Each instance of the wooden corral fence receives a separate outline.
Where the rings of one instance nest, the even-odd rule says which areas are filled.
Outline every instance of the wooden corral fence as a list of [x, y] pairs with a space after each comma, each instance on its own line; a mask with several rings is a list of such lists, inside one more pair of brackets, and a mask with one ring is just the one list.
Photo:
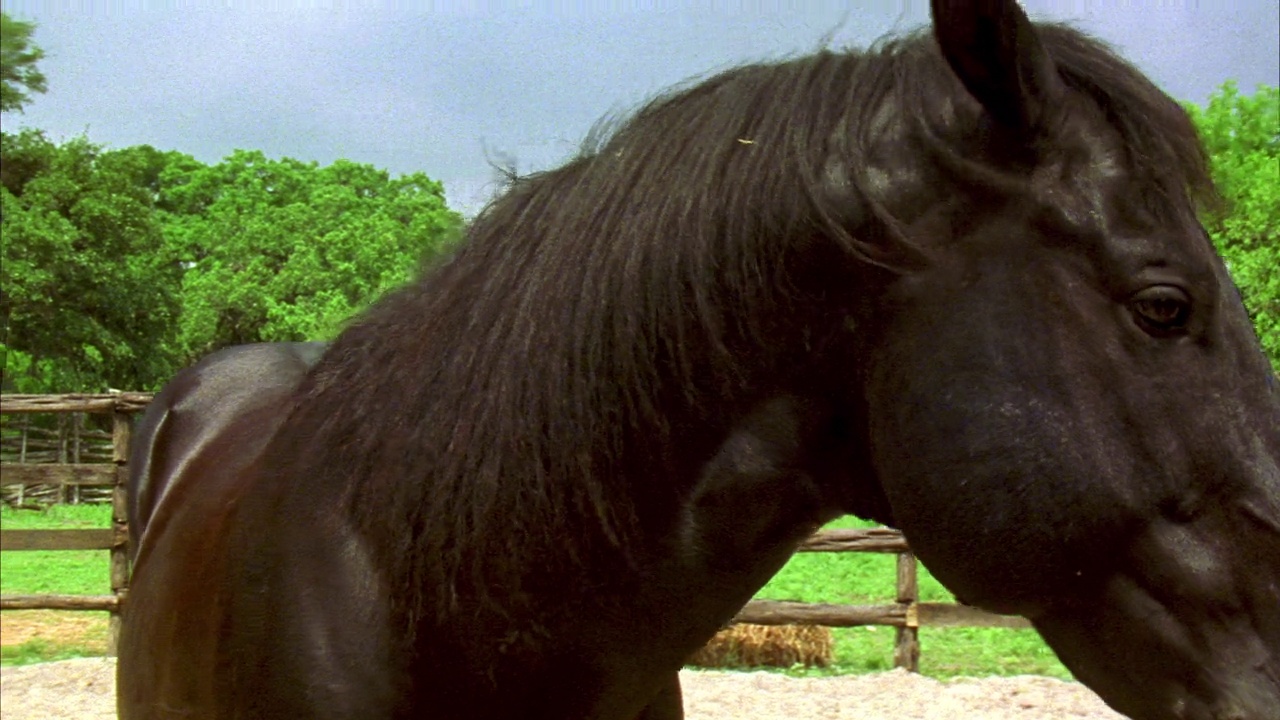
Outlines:
[[[113, 450], [111, 434], [108, 423], [87, 423], [85, 413], [60, 413], [34, 418], [30, 413], [12, 415], [0, 414], [0, 462], [77, 464], [86, 463], [111, 463]], [[33, 506], [37, 507], [58, 503], [110, 503], [112, 488], [81, 485], [32, 485], [20, 484], [0, 487], [5, 503], [15, 507]]]
[[[132, 425], [131, 415], [144, 409], [151, 399], [150, 393], [112, 393], [99, 395], [0, 395], [0, 414], [75, 413], [108, 414], [111, 420], [111, 452], [108, 462], [64, 462], [79, 457], [61, 458], [63, 462], [31, 464], [0, 462], [0, 485], [77, 487], [90, 486], [111, 488], [112, 521], [110, 529], [22, 530], [0, 529], [0, 551], [21, 550], [106, 550], [110, 552], [110, 594], [93, 596], [69, 595], [34, 595], [0, 596], [0, 610], [36, 609], [108, 611], [109, 615], [109, 653], [114, 655], [119, 633], [120, 611], [127, 593], [129, 570], [128, 564], [125, 483], [127, 476], [126, 465]], [[22, 460], [27, 459], [24, 444]]]
[[[109, 611], [110, 615], [109, 652], [114, 653], [119, 630], [119, 612], [127, 598], [129, 573], [127, 543], [125, 479], [132, 415], [144, 410], [152, 395], [145, 393], [115, 393], [99, 395], [0, 395], [0, 414], [68, 413], [101, 413], [111, 415], [111, 462], [80, 463], [0, 464], [0, 485], [102, 486], [111, 488], [112, 527], [108, 529], [44, 530], [0, 530], [0, 550], [110, 550], [110, 594], [97, 596], [47, 595], [0, 597], [0, 610], [37, 609]], [[799, 552], [869, 552], [897, 554], [896, 598], [891, 604], [862, 606], [762, 600], [751, 600], [735, 618], [735, 622], [775, 625], [802, 624], [838, 627], [877, 625], [896, 628], [894, 666], [917, 671], [920, 651], [918, 632], [919, 627], [1031, 627], [1022, 617], [996, 615], [954, 603], [920, 603], [917, 581], [917, 562], [900, 532], [886, 528], [821, 530], [804, 543]]]

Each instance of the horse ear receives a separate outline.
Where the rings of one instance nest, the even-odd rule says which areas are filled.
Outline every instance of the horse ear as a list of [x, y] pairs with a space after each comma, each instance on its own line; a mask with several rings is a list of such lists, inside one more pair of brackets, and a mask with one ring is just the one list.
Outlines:
[[1044, 48], [1032, 23], [1013, 0], [931, 0], [934, 33], [943, 55], [952, 69], [968, 90], [998, 122], [1012, 129], [1030, 133], [1038, 129], [1047, 109], [1056, 104], [1065, 89], [1053, 61]]

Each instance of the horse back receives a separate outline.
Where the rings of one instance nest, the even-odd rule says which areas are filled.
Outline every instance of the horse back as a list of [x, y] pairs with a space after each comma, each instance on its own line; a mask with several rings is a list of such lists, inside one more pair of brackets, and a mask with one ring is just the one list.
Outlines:
[[[135, 427], [130, 447], [127, 515], [132, 556], [136, 557], [141, 539], [167, 489], [186, 474], [185, 470], [209, 450], [210, 445], [243, 424], [243, 417], [255, 411], [279, 408], [322, 354], [325, 343], [265, 343], [226, 348], [179, 372], [154, 398]], [[261, 426], [252, 445], [264, 446], [285, 414], [273, 411], [270, 432]]]
[[155, 398], [139, 423], [130, 452], [129, 521], [134, 568], [120, 644], [118, 685], [120, 717], [134, 719], [168, 716], [185, 708], [211, 708], [223, 613], [233, 598], [225, 580], [233, 511], [242, 496], [253, 491], [256, 463], [288, 412], [290, 396], [324, 349], [320, 343], [278, 343], [234, 347], [215, 354], [178, 374]]

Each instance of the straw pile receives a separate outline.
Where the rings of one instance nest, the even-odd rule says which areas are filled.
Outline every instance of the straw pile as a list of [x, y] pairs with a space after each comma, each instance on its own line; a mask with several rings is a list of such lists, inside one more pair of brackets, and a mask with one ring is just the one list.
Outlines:
[[707, 645], [690, 657], [687, 664], [706, 668], [729, 667], [791, 667], [798, 664], [807, 666], [826, 667], [831, 663], [833, 642], [830, 629], [822, 626], [794, 625], [769, 626], [749, 624], [736, 624], [719, 632]]

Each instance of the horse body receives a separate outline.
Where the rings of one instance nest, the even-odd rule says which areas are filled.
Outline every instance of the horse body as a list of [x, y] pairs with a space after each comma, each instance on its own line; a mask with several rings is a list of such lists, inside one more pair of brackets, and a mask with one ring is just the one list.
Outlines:
[[[165, 717], [185, 707], [211, 707], [216, 655], [207, 650], [218, 645], [221, 631], [218, 613], [227, 599], [220, 596], [231, 510], [242, 493], [254, 491], [251, 469], [286, 413], [281, 409], [323, 350], [323, 343], [283, 343], [240, 346], [214, 353], [179, 374], [156, 395], [135, 430], [130, 449], [130, 489], [128, 514], [133, 566], [146, 569], [133, 575], [131, 613], [148, 617], [148, 624], [126, 623], [125, 634], [144, 628], [147, 635], [134, 641], [138, 670], [120, 678], [121, 705], [126, 705], [128, 696], [140, 692], [166, 701], [143, 705], [142, 716]], [[184, 658], [184, 668], [174, 668], [164, 659], [177, 652]]]
[[[163, 717], [181, 707], [213, 708], [226, 717], [284, 717], [305, 711], [307, 717], [414, 716], [429, 707], [433, 717], [500, 717], [516, 712], [526, 717], [680, 717], [678, 669], [785, 562], [802, 538], [843, 511], [835, 494], [847, 491], [847, 463], [837, 455], [843, 439], [819, 432], [835, 428], [830, 403], [780, 395], [745, 416], [704, 471], [676, 525], [637, 570], [642, 574], [611, 587], [595, 579], [591, 596], [564, 607], [542, 608], [532, 648], [519, 647], [531, 638], [504, 637], [510, 659], [486, 656], [469, 665], [472, 643], [482, 647], [495, 633], [490, 627], [455, 640], [451, 652], [433, 651], [448, 662], [423, 663], [392, 633], [394, 609], [358, 533], [316, 498], [327, 490], [260, 481], [262, 454], [288, 412], [288, 399], [316, 358], [318, 344], [280, 344], [229, 348], [184, 371], [157, 397], [141, 425], [132, 457], [136, 487], [155, 483], [167, 506], [143, 502], [132, 519], [147, 530], [148, 543], [139, 554], [131, 616], [126, 643], [137, 649], [135, 666], [163, 668], [171, 672], [121, 674], [121, 705], [142, 717]], [[536, 646], [546, 637], [571, 636], [586, 621], [594, 631], [553, 655]], [[223, 578], [228, 574], [249, 577], [253, 592], [237, 595]], [[178, 668], [149, 656], [156, 647], [188, 660]], [[157, 456], [180, 438], [191, 452], [175, 458]], [[226, 673], [227, 659], [254, 670], [249, 677]], [[519, 668], [493, 693], [505, 660]], [[429, 635], [436, 646], [457, 630], [436, 627]], [[196, 596], [177, 597], [161, 589], [186, 588]], [[244, 557], [238, 570], [216, 562]], [[173, 537], [195, 526], [202, 530], [197, 537]], [[170, 552], [151, 556], [151, 545], [162, 544]], [[156, 706], [146, 697], [173, 698]], [[259, 642], [268, 631], [278, 642]]]
[[213, 353], [175, 377], [158, 393], [136, 428], [130, 450], [131, 483], [128, 512], [132, 554], [136, 556], [148, 522], [171, 483], [178, 477], [201, 474], [201, 470], [187, 470], [186, 463], [217, 463], [225, 467], [228, 460], [252, 458], [271, 436], [275, 428], [252, 424], [253, 438], [235, 437], [229, 443], [237, 452], [228, 453], [228, 447], [205, 449], [205, 443], [228, 432], [238, 432], [239, 422], [245, 415], [267, 413], [278, 420], [284, 418], [277, 408], [287, 400], [323, 351], [324, 343], [280, 343], [240, 346]]
[[147, 456], [177, 459], [134, 465], [139, 548], [120, 646], [120, 711], [125, 720], [158, 717], [680, 718], [678, 668], [776, 571], [810, 530], [846, 512], [900, 526], [925, 564], [966, 603], [1028, 616], [1071, 669], [1116, 708], [1136, 718], [1280, 718], [1280, 396], [1237, 296], [1194, 213], [1211, 192], [1202, 151], [1186, 114], [1131, 67], [1074, 30], [1032, 25], [1012, 3], [935, 4], [934, 37], [915, 36], [865, 54], [833, 53], [733, 70], [651, 104], [581, 159], [518, 183], [477, 218], [457, 256], [373, 306], [314, 362], [282, 363], [212, 425], [171, 443], [155, 413], [219, 406], [218, 397], [183, 379], [144, 420]]

